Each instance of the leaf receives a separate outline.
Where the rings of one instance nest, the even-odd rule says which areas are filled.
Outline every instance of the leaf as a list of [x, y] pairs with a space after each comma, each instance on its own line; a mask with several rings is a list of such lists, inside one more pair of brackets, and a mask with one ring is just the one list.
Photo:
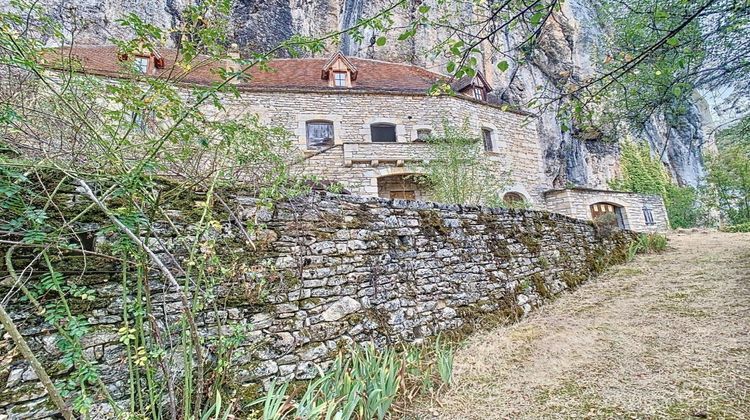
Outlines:
[[414, 36], [415, 34], [415, 33], [412, 29], [401, 34], [398, 38], [399, 41], [403, 41], [408, 39]]
[[452, 73], [454, 72], [456, 67], [456, 63], [452, 61], [450, 61], [447, 65], [446, 70], [448, 71], [446, 72]]
[[679, 43], [679, 42], [675, 37], [671, 37], [666, 40], [666, 43], [670, 46], [674, 47], [678, 45]]
[[672, 92], [675, 97], [680, 97], [682, 93], [682, 88], [679, 86], [675, 85], [672, 89]]
[[502, 61], [497, 64], [497, 68], [501, 71], [503, 72], [507, 71], [509, 67], [509, 63], [506, 61]]
[[529, 20], [531, 24], [535, 25], [539, 24], [542, 20], [544, 18], [545, 14], [544, 12], [538, 12], [531, 16], [530, 20]]
[[387, 41], [386, 37], [382, 36], [378, 38], [377, 37], [376, 44], [378, 46], [383, 46], [385, 45]]
[[421, 5], [418, 9], [419, 13], [424, 14], [428, 13], [430, 9], [430, 6], [426, 5]]

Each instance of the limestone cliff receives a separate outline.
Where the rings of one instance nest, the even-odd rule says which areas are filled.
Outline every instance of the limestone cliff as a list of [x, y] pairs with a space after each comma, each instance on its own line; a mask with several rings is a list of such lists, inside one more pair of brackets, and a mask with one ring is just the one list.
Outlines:
[[[551, 21], [534, 54], [521, 66], [512, 65], [506, 72], [498, 72], [494, 64], [502, 59], [485, 45], [483, 63], [489, 80], [500, 98], [515, 104], [524, 104], [541, 90], [552, 96], [568, 81], [581, 81], [594, 72], [596, 44], [601, 39], [602, 29], [597, 19], [595, 2], [584, 0], [564, 1], [563, 10]], [[264, 50], [296, 33], [313, 36], [352, 26], [359, 18], [370, 16], [389, 5], [391, 0], [236, 0], [232, 18], [235, 41], [246, 51]], [[553, 110], [541, 112], [539, 130], [543, 145], [546, 175], [550, 184], [557, 186], [572, 184], [602, 188], [618, 171], [618, 148], [616, 144], [578, 138], [570, 133], [563, 133]], [[76, 28], [78, 43], [105, 43], [111, 37], [126, 36], [114, 21], [127, 12], [137, 13], [150, 22], [164, 28], [174, 27], [181, 21], [180, 11], [189, 0], [44, 0], [55, 17], [66, 22], [69, 29]], [[673, 175], [680, 183], [695, 185], [703, 175], [701, 147], [707, 140], [703, 130], [705, 112], [695, 105], [688, 114], [668, 124], [663, 116], [654, 116], [643, 136], [669, 166]], [[445, 35], [444, 31], [431, 28], [420, 28], [414, 38], [404, 42], [389, 42], [383, 47], [374, 48], [375, 33], [365, 30], [363, 42], [359, 43], [344, 35], [340, 40], [340, 50], [349, 55], [413, 63], [438, 71], [444, 70], [445, 59], [427, 52]], [[410, 8], [396, 10], [393, 18], [397, 27], [409, 22], [420, 3], [433, 3], [428, 1], [412, 1]], [[497, 34], [491, 41], [494, 45], [511, 46], [519, 43], [524, 35], [507, 31]], [[454, 10], [457, 22], [472, 13], [471, 1]]]

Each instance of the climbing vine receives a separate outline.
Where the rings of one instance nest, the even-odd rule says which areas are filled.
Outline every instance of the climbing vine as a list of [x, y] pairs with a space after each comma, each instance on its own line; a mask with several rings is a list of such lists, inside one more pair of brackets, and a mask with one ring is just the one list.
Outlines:
[[621, 143], [621, 177], [610, 181], [610, 188], [621, 191], [627, 191], [646, 194], [656, 194], [661, 196], [664, 200], [671, 226], [674, 228], [695, 226], [700, 220], [701, 212], [698, 202], [697, 192], [694, 188], [677, 186], [671, 180], [669, 174], [659, 159], [653, 156], [647, 144], [625, 141]]

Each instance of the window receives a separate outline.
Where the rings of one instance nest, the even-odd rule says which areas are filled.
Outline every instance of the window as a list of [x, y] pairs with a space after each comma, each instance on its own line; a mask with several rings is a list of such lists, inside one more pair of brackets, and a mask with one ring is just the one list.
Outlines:
[[485, 151], [493, 151], [492, 130], [490, 129], [483, 128], [482, 131], [482, 138], [484, 146]]
[[417, 132], [417, 137], [414, 141], [425, 142], [431, 135], [431, 130], [429, 129], [418, 129]]
[[480, 100], [484, 100], [485, 98], [485, 96], [484, 89], [480, 87], [474, 87], [473, 89], [474, 97], [475, 99]]
[[347, 87], [347, 73], [345, 72], [335, 71], [334, 73], [333, 71], [334, 79], [334, 86], [339, 87]]
[[379, 124], [371, 124], [371, 138], [372, 142], [397, 142], [396, 129], [395, 125], [389, 124]]
[[647, 207], [645, 207], [641, 210], [643, 210], [644, 217], [646, 225], [649, 226], [655, 225], [655, 222], [653, 216], [652, 209]]
[[334, 136], [333, 123], [328, 121], [311, 121], [306, 123], [307, 143], [308, 148], [317, 148], [330, 146], [334, 144]]
[[149, 67], [149, 61], [150, 61], [149, 57], [140, 56], [136, 56], [135, 60], [135, 64], [136, 68], [140, 73], [147, 74]]

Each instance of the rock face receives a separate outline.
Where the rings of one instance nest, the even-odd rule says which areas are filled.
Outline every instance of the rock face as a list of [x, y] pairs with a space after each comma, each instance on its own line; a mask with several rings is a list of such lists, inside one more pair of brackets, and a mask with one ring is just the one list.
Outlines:
[[[499, 72], [494, 64], [506, 58], [493, 52], [489, 45], [483, 46], [485, 72], [498, 97], [515, 104], [524, 104], [538, 93], [540, 88], [552, 96], [569, 81], [581, 81], [593, 74], [596, 60], [594, 56], [602, 31], [594, 6], [586, 0], [571, 0], [563, 3], [563, 7], [539, 41], [538, 47], [522, 66], [512, 64], [506, 72]], [[387, 0], [236, 0], [232, 16], [234, 39], [244, 52], [268, 50], [295, 33], [313, 36], [350, 27], [361, 18], [372, 16], [392, 3]], [[593, 187], [605, 187], [608, 180], [617, 174], [619, 150], [616, 144], [605, 144], [601, 141], [580, 139], [563, 132], [553, 111], [542, 111], [538, 129], [543, 144], [546, 174], [552, 184], [559, 187], [569, 184]], [[116, 19], [130, 12], [138, 14], [148, 22], [164, 28], [176, 27], [181, 19], [180, 10], [193, 0], [126, 1], [64, 0], [45, 0], [53, 17], [66, 22], [67, 28], [78, 27], [77, 41], [84, 43], [104, 43], [112, 37], [128, 36], [116, 23]], [[678, 181], [683, 184], [696, 185], [703, 175], [701, 147], [709, 138], [703, 133], [704, 113], [694, 106], [688, 114], [667, 125], [665, 116], [656, 116], [641, 135], [660, 155]], [[415, 37], [403, 42], [390, 39], [386, 46], [374, 48], [377, 35], [371, 28], [364, 30], [361, 43], [342, 34], [339, 46], [345, 54], [421, 65], [436, 71], [444, 71], [444, 58], [431, 55], [429, 51], [446, 34], [442, 29], [419, 28]], [[421, 1], [415, 1], [403, 8], [397, 8], [392, 17], [396, 27], [403, 26], [414, 16]], [[505, 31], [497, 34], [490, 40], [494, 45], [505, 47], [516, 45], [524, 39], [524, 34]], [[469, 17], [472, 12], [471, 2], [455, 7], [456, 22]], [[77, 16], [75, 25], [71, 24], [73, 15]]]

